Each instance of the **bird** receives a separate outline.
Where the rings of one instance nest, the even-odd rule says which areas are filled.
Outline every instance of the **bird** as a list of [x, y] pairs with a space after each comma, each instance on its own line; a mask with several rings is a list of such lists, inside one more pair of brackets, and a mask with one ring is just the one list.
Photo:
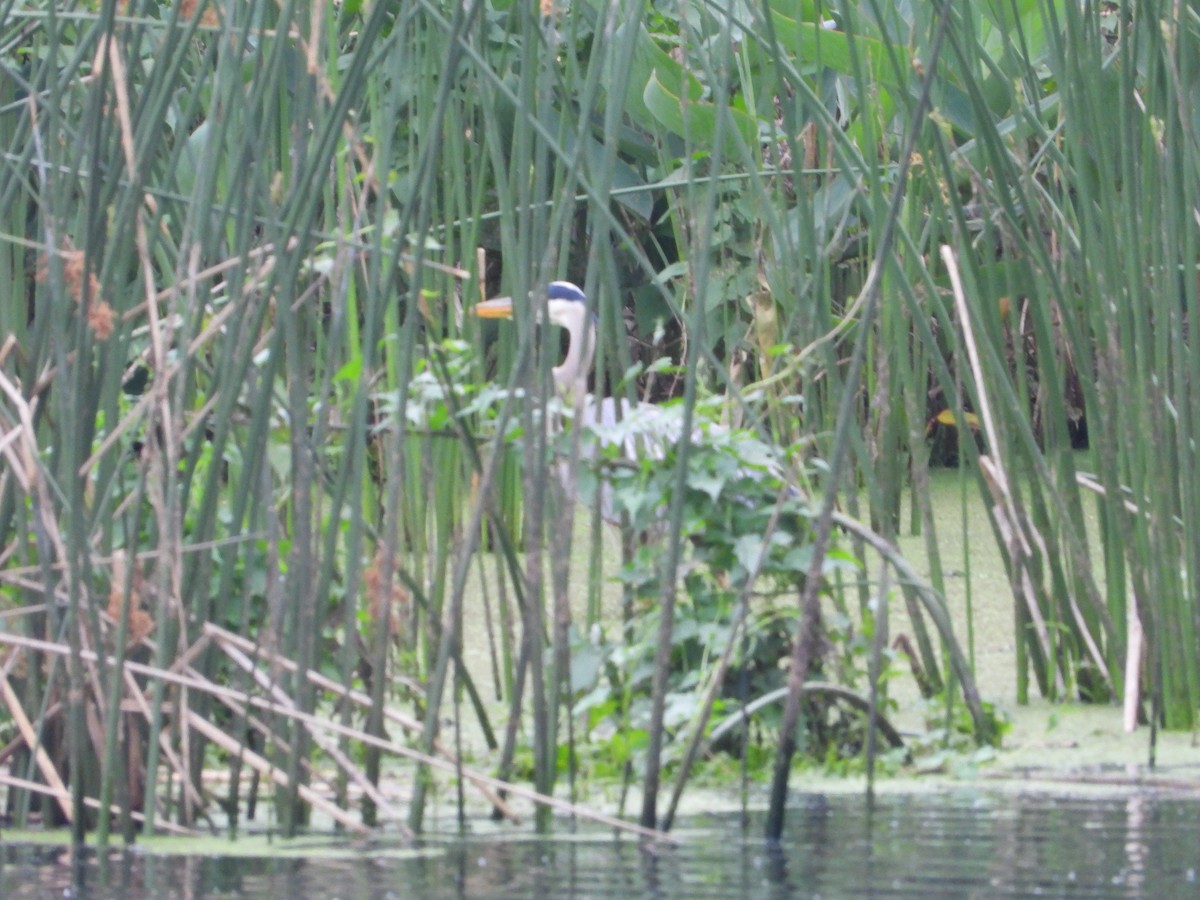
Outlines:
[[[622, 444], [625, 458], [648, 457], [661, 460], [665, 455], [665, 445], [677, 442], [682, 433], [682, 420], [674, 409], [609, 397], [596, 398], [587, 393], [587, 378], [593, 364], [596, 341], [594, 313], [590, 310], [584, 290], [569, 281], [555, 280], [547, 284], [544, 320], [565, 330], [569, 338], [565, 357], [551, 372], [561, 412], [580, 426], [592, 430], [602, 445]], [[475, 304], [474, 311], [479, 318], [512, 319], [514, 306], [511, 297], [498, 297]]]
[[[588, 308], [586, 294], [576, 285], [567, 281], [551, 281], [546, 288], [546, 318], [553, 324], [564, 328], [569, 334], [568, 350], [562, 363], [552, 369], [552, 375], [558, 394], [566, 400], [586, 392], [586, 377], [592, 366], [595, 344], [594, 316]], [[478, 317], [511, 319], [513, 315], [512, 297], [499, 297], [477, 303], [473, 310]]]
[[[537, 313], [537, 319], [565, 329], [569, 338], [565, 357], [551, 372], [556, 394], [554, 407], [558, 414], [551, 418], [552, 427], [563, 429], [564, 419], [573, 422], [572, 427], [585, 429], [581, 445], [583, 458], [593, 460], [599, 455], [616, 462], [638, 465], [647, 460], [663, 460], [684, 435], [683, 406], [678, 404], [659, 405], [622, 398], [596, 397], [587, 393], [587, 380], [594, 358], [596, 340], [594, 315], [583, 290], [569, 281], [555, 280], [546, 285], [544, 311]], [[745, 446], [745, 433], [738, 435], [699, 414], [693, 416], [690, 432], [692, 442], [727, 446], [736, 443], [739, 457]], [[786, 476], [782, 465], [766, 450], [753, 454], [759, 462], [750, 473], [745, 465], [738, 465], [738, 475], [750, 475], [755, 480], [778, 481]], [[512, 319], [514, 306], [511, 297], [498, 297], [476, 303], [473, 313], [480, 318]], [[603, 485], [599, 499], [602, 518], [611, 524], [621, 523], [614, 507], [611, 485]]]

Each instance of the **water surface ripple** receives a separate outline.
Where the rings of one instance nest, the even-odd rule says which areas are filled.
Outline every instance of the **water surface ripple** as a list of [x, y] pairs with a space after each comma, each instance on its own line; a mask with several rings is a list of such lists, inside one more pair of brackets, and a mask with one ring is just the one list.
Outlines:
[[102, 863], [93, 856], [73, 866], [59, 847], [6, 845], [0, 855], [0, 898], [159, 898], [244, 897], [329, 898], [590, 897], [603, 898], [800, 897], [805, 898], [1200, 897], [1200, 801], [1142, 792], [1122, 796], [1050, 795], [957, 790], [942, 794], [887, 794], [870, 803], [858, 795], [798, 795], [789, 812], [785, 839], [778, 847], [762, 840], [762, 814], [752, 814], [744, 830], [740, 814], [693, 816], [680, 827], [681, 846], [649, 849], [595, 830], [546, 840], [514, 833], [463, 838], [433, 835], [421, 842], [425, 855], [408, 859], [384, 839], [330, 856], [197, 856], [184, 853], [165, 855], [121, 850]]

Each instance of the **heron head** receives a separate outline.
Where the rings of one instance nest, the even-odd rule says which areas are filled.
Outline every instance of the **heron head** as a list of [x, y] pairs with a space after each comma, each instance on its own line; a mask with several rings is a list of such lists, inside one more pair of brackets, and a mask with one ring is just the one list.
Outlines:
[[[587, 298], [583, 291], [573, 283], [565, 281], [552, 281], [547, 285], [546, 292], [547, 303], [545, 311], [545, 319], [554, 324], [572, 331], [577, 331], [582, 323], [587, 304]], [[474, 306], [474, 313], [481, 318], [498, 318], [511, 319], [513, 315], [513, 302], [511, 297], [500, 297], [480, 302]], [[543, 319], [543, 314], [540, 309], [537, 313], [538, 322]]]
[[[547, 300], [544, 312], [539, 308], [536, 315], [538, 321], [546, 321], [568, 330], [571, 339], [566, 359], [552, 371], [561, 393], [575, 393], [591, 366], [593, 347], [593, 329], [589, 327], [587, 298], [583, 291], [573, 283], [565, 281], [552, 281], [547, 285], [545, 295]], [[513, 303], [511, 297], [500, 297], [477, 303], [474, 308], [475, 314], [482, 318], [513, 318]]]

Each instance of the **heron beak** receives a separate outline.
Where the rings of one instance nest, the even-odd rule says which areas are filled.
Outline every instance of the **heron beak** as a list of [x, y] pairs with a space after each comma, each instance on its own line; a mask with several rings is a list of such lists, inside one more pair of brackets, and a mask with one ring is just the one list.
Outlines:
[[511, 319], [513, 315], [513, 306], [511, 297], [499, 297], [478, 303], [473, 308], [475, 315], [481, 318], [498, 318]]

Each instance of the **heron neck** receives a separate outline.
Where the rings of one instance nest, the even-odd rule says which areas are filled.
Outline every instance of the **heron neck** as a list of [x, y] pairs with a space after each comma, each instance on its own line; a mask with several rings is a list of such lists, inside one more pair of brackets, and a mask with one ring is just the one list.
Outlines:
[[593, 361], [595, 336], [593, 327], [589, 321], [580, 329], [568, 329], [570, 338], [566, 355], [562, 363], [553, 369], [553, 376], [559, 393], [564, 396], [582, 396], [586, 391], [586, 380]]

